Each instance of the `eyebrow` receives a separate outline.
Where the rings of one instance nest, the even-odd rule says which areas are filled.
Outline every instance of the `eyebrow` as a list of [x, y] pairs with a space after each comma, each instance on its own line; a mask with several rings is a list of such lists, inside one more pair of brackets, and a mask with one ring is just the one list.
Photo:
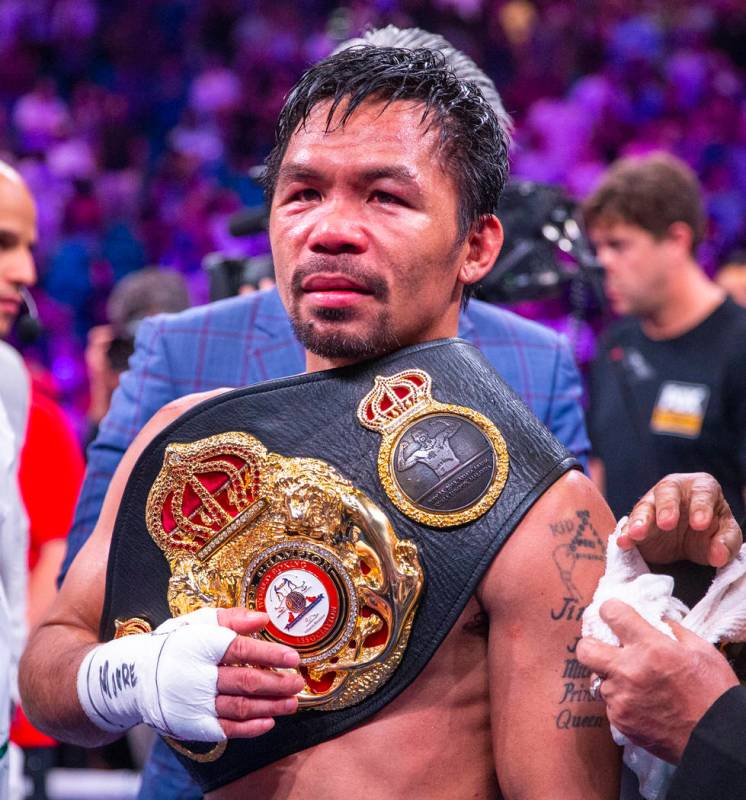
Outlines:
[[[415, 173], [406, 166], [398, 165], [385, 165], [362, 170], [356, 174], [355, 181], [363, 184], [372, 183], [378, 180], [391, 179], [417, 186], [418, 182]], [[280, 166], [277, 183], [283, 182], [306, 181], [323, 181], [323, 174], [311, 167], [293, 163]]]

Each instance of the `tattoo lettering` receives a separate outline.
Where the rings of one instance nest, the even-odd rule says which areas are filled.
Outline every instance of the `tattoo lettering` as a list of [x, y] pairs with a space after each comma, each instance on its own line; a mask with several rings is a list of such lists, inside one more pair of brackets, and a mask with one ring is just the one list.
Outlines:
[[575, 658], [565, 659], [565, 668], [562, 677], [565, 678], [577, 679], [589, 677], [591, 672], [590, 669], [584, 666]]
[[593, 702], [595, 699], [589, 687], [585, 685], [577, 685], [573, 682], [564, 683], [564, 692], [559, 704], [568, 702], [572, 703], [589, 702]]
[[600, 728], [604, 726], [606, 717], [602, 715], [575, 715], [568, 709], [563, 709], [557, 716], [555, 720], [556, 727], [561, 730], [566, 730], [580, 728]]
[[558, 621], [564, 619], [571, 621], [579, 621], [581, 618], [586, 606], [579, 607], [575, 602], [575, 598], [571, 597], [563, 597], [563, 606], [558, 610], [550, 609], [550, 615], [553, 620]]
[[[558, 545], [553, 552], [553, 557], [558, 569], [567, 594], [571, 600], [581, 601], [581, 594], [573, 582], [572, 575], [578, 561], [583, 559], [604, 561], [605, 555], [605, 545], [590, 521], [590, 512], [586, 510], [578, 510], [576, 514], [578, 521], [573, 536], [567, 543]], [[554, 536], [572, 532], [572, 524], [568, 525], [569, 520], [563, 520], [550, 527]]]
[[[550, 617], [554, 622], [572, 622], [572, 637], [565, 645], [564, 665], [561, 672], [562, 684], [555, 724], [557, 730], [572, 730], [582, 728], [604, 728], [606, 717], [598, 713], [599, 701], [592, 695], [589, 685], [590, 670], [581, 664], [575, 656], [577, 645], [580, 639], [578, 623], [581, 619], [586, 607], [582, 593], [575, 583], [575, 571], [580, 561], [605, 561], [605, 544], [592, 524], [589, 510], [577, 510], [574, 518], [561, 519], [549, 526], [552, 536], [560, 540], [553, 549], [552, 556], [564, 588], [562, 599], [550, 608]], [[597, 713], [583, 714], [575, 712], [575, 706], [585, 706], [592, 703], [588, 710]]]
[[573, 522], [570, 518], [556, 523], [550, 523], [550, 529], [553, 536], [557, 536], [571, 533], [573, 529]]
[[109, 699], [116, 697], [125, 690], [136, 686], [137, 682], [134, 663], [125, 663], [121, 664], [115, 668], [110, 668], [108, 659], [99, 669], [99, 680], [102, 693]]

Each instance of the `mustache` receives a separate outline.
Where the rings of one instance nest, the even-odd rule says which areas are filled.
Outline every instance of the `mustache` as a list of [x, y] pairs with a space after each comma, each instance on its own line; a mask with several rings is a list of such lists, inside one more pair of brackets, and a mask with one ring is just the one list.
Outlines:
[[387, 301], [389, 294], [389, 288], [386, 281], [359, 264], [355, 257], [345, 254], [331, 256], [317, 255], [305, 261], [297, 267], [292, 277], [291, 286], [293, 295], [298, 296], [303, 292], [302, 285], [307, 278], [320, 273], [343, 276], [358, 284], [377, 299]]

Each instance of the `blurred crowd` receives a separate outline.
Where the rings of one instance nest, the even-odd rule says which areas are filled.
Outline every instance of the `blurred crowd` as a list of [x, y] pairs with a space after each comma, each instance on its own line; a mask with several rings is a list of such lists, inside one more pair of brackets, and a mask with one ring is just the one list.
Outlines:
[[[16, 166], [33, 193], [38, 211], [37, 284], [31, 293], [45, 332], [30, 342], [18, 326], [15, 340], [34, 373], [27, 443], [21, 462], [21, 485], [31, 524], [31, 624], [49, 605], [84, 466], [78, 446], [93, 438], [132, 351], [134, 331], [145, 316], [162, 311], [177, 311], [209, 300], [205, 258], [216, 251], [235, 259], [267, 253], [267, 235], [230, 236], [228, 222], [238, 210], [263, 203], [256, 172], [272, 145], [274, 121], [288, 91], [305, 68], [368, 27], [417, 26], [442, 34], [490, 74], [515, 122], [512, 167], [513, 177], [561, 186], [571, 198], [585, 199], [614, 160], [661, 150], [677, 155], [695, 171], [704, 192], [708, 226], [696, 261], [711, 275], [724, 265], [722, 286], [746, 297], [746, 71], [746, 10], [742, 1], [606, 0], [600, 3], [555, 0], [309, 0], [271, 4], [253, 0], [0, 0], [0, 158]], [[598, 327], [569, 316], [566, 296], [556, 302], [522, 304], [518, 311], [587, 338], [576, 351], [589, 361]], [[35, 481], [51, 450], [66, 481], [56, 481], [59, 496], [51, 503], [48, 486]], [[16, 729], [16, 741], [43, 752], [54, 740], [27, 739]], [[709, 336], [702, 361], [712, 363]], [[622, 428], [598, 423], [596, 427], [618, 433]]]
[[81, 432], [89, 399], [83, 353], [89, 329], [106, 321], [106, 303], [113, 286], [127, 274], [153, 263], [176, 269], [185, 276], [193, 304], [207, 300], [207, 282], [200, 262], [212, 250], [254, 255], [267, 247], [262, 235], [240, 241], [229, 236], [225, 222], [239, 207], [261, 203], [261, 192], [249, 171], [263, 161], [272, 141], [274, 120], [286, 92], [305, 67], [369, 25], [417, 25], [440, 33], [475, 59], [495, 81], [516, 123], [513, 175], [563, 185], [577, 198], [585, 195], [608, 163], [619, 156], [663, 148], [680, 156], [697, 171], [704, 188], [711, 227], [700, 257], [710, 271], [746, 240], [746, 104], [744, 94], [746, 16], [739, 0], [696, 2], [568, 2], [553, 0], [370, 0], [345, 3], [314, 0], [271, 4], [248, 0], [106, 0], [0, 0], [0, 156], [17, 165], [38, 200], [40, 218], [38, 250], [39, 285], [34, 292], [47, 333], [25, 356], [47, 367]]

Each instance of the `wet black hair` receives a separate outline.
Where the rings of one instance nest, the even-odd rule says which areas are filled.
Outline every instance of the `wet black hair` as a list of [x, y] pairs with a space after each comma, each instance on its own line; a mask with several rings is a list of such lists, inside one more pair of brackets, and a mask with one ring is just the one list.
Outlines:
[[[464, 240], [472, 226], [478, 225], [484, 216], [494, 213], [508, 174], [508, 134], [476, 84], [458, 79], [440, 51], [371, 46], [354, 46], [339, 52], [319, 62], [307, 70], [290, 93], [280, 114], [276, 128], [276, 142], [267, 159], [263, 182], [269, 207], [272, 201], [281, 164], [292, 135], [306, 123], [313, 109], [320, 103], [332, 100], [326, 119], [326, 130], [343, 127], [356, 110], [368, 100], [383, 101], [385, 107], [396, 101], [414, 101], [424, 105], [421, 120], [426, 130], [435, 127], [439, 134], [439, 149], [444, 170], [453, 178], [459, 193], [458, 229], [460, 241]], [[342, 114], [335, 118], [338, 108]]]

